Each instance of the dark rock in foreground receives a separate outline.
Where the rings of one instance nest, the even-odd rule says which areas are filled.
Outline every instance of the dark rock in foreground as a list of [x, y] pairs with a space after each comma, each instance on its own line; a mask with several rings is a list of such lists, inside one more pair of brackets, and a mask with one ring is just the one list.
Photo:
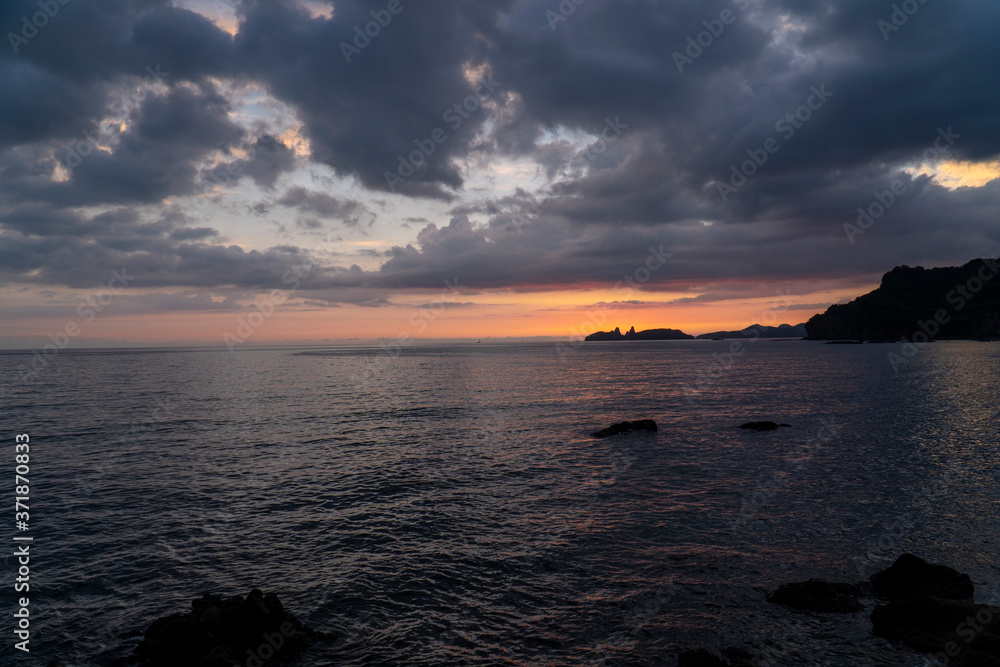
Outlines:
[[677, 665], [681, 667], [750, 667], [753, 663], [753, 654], [741, 648], [735, 647], [729, 647], [723, 653], [723, 657], [703, 648], [686, 651], [680, 654]]
[[798, 611], [825, 613], [853, 613], [863, 609], [859, 599], [864, 594], [860, 585], [848, 583], [828, 582], [811, 578], [809, 581], [785, 584], [767, 595], [767, 600], [772, 603], [789, 607]]
[[591, 435], [598, 438], [604, 438], [630, 432], [636, 430], [656, 432], [657, 428], [656, 422], [648, 418], [643, 420], [620, 422], [601, 430], [595, 432]]
[[755, 422], [748, 422], [741, 425], [739, 428], [756, 431], [765, 431], [776, 430], [782, 427], [790, 427], [790, 424], [781, 424], [771, 421], [759, 421]]
[[907, 553], [900, 556], [892, 566], [871, 576], [870, 579], [874, 593], [879, 598], [890, 600], [900, 600], [908, 597], [927, 596], [953, 600], [966, 600], [974, 597], [974, 586], [968, 575], [960, 573], [944, 565], [930, 564], [912, 554]]
[[728, 667], [728, 663], [715, 654], [705, 649], [695, 649], [697, 650], [686, 651], [680, 654], [677, 665], [679, 667]]
[[[937, 656], [943, 664], [985, 665], [992, 664], [991, 660], [1000, 660], [1000, 607], [931, 597], [919, 597], [899, 600], [875, 608], [871, 615], [874, 635], [888, 639], [904, 641], [922, 651], [942, 654]], [[959, 662], [948, 662], [961, 653], [965, 653]]]
[[144, 633], [144, 638], [134, 651], [134, 658], [153, 667], [223, 667], [265, 664], [269, 659], [289, 657], [316, 639], [328, 637], [305, 626], [286, 612], [275, 593], [265, 595], [255, 588], [246, 597], [234, 596], [227, 599], [208, 594], [192, 602], [192, 610], [185, 614], [175, 614], [155, 620]]

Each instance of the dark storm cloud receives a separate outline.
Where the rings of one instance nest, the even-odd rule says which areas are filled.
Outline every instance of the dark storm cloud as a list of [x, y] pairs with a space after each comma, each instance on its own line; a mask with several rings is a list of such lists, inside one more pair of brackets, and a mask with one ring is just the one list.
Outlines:
[[297, 186], [288, 190], [276, 203], [283, 206], [294, 208], [304, 213], [311, 213], [321, 218], [335, 220], [339, 220], [345, 224], [355, 226], [363, 222], [372, 223], [376, 217], [362, 204], [354, 200], [338, 198], [321, 192], [310, 191], [305, 188]]
[[[267, 290], [286, 289], [296, 284], [295, 275], [315, 263], [305, 251], [294, 247], [281, 246], [262, 251], [246, 251], [237, 246], [205, 242], [216, 238], [215, 230], [193, 227], [184, 215], [172, 211], [149, 221], [132, 208], [120, 208], [90, 217], [77, 214], [59, 223], [71, 229], [57, 233], [42, 233], [26, 219], [21, 229], [8, 229], [0, 244], [0, 281], [37, 284], [56, 284], [79, 288], [92, 288], [106, 284], [113, 270], [124, 270], [135, 279], [129, 283], [135, 287], [151, 288], [175, 286], [206, 287], [235, 287]], [[328, 281], [340, 271], [313, 267], [306, 271], [310, 277]], [[37, 211], [37, 219], [45, 219], [45, 211]]]
[[[168, 197], [197, 192], [198, 163], [220, 146], [240, 140], [244, 131], [229, 120], [230, 103], [206, 77], [223, 75], [233, 69], [232, 39], [198, 14], [170, 7], [168, 2], [111, 0], [104, 2], [76, 0], [67, 4], [16, 51], [0, 48], [0, 152], [0, 171], [0, 209], [31, 203], [64, 206], [159, 202]], [[40, 10], [37, 2], [6, 2], [0, 10], [0, 28], [11, 29]], [[68, 180], [52, 180], [57, 163], [68, 170]], [[108, 125], [108, 119], [123, 115], [126, 131]]]
[[226, 185], [237, 182], [241, 177], [248, 176], [258, 185], [266, 189], [273, 188], [277, 179], [281, 174], [291, 170], [295, 164], [294, 151], [279, 140], [265, 134], [245, 148], [249, 157], [219, 165], [208, 171], [206, 179], [218, 185]]
[[[458, 201], [449, 225], [426, 225], [412, 245], [392, 248], [380, 270], [331, 269], [316, 276], [316, 289], [437, 287], [456, 276], [478, 288], [613, 284], [644, 261], [648, 246], [663, 244], [675, 257], [643, 287], [653, 289], [745, 280], [870, 279], [897, 263], [951, 264], [996, 249], [1000, 182], [954, 190], [902, 169], [945, 133], [953, 137], [941, 160], [990, 160], [1000, 155], [999, 5], [965, 0], [927, 2], [892, 30], [892, 3], [866, 0], [746, 2], [742, 0], [589, 0], [559, 21], [556, 0], [409, 2], [384, 25], [368, 26], [387, 3], [338, 0], [329, 20], [290, 0], [240, 3], [238, 34], [233, 38], [200, 15], [157, 0], [72, 0], [25, 44], [0, 51], [0, 217], [4, 229], [2, 279], [92, 285], [120, 259], [141, 263], [150, 284], [271, 286], [298, 251], [247, 252], [223, 245], [206, 227], [145, 220], [126, 206], [154, 203], [247, 178], [267, 190], [298, 163], [291, 148], [259, 128], [249, 129], [233, 121], [237, 101], [224, 82], [261, 87], [292, 109], [312, 150], [311, 158], [375, 192], [390, 189], [385, 177], [421, 150], [416, 171], [392, 187], [406, 196]], [[497, 158], [529, 159], [548, 180], [538, 192], [517, 183], [506, 197], [472, 201], [465, 192], [466, 162], [488, 167]], [[270, 203], [297, 210], [303, 226], [318, 228], [328, 219], [353, 224], [371, 219], [365, 204], [295, 187]], [[68, 169], [67, 180], [52, 179], [54, 169], [88, 133], [103, 132], [116, 105], [142, 85], [149, 66], [170, 73], [133, 98], [122, 130]], [[864, 234], [849, 238], [843, 226], [896, 181], [906, 192]], [[20, 0], [0, 5], [0, 30], [16, 32], [38, 4]], [[591, 137], [586, 147], [568, 140], [566, 130]], [[490, 93], [476, 97], [477, 85], [489, 77]], [[743, 184], [732, 170], [754, 171]]]
[[[333, 20], [314, 18], [291, 2], [245, 3], [235, 46], [245, 66], [264, 82], [275, 96], [296, 108], [313, 148], [314, 158], [345, 175], [355, 175], [368, 189], [387, 190], [386, 171], [396, 173], [402, 156], [405, 160], [422, 145], [426, 146], [424, 165], [395, 190], [416, 196], [446, 198], [464, 182], [452, 158], [464, 156], [489, 115], [483, 110], [446, 113], [475, 93], [479, 81], [469, 83], [463, 72], [488, 63], [486, 37], [493, 30], [509, 1], [486, 3], [467, 0], [433, 5], [404, 3], [405, 11], [394, 18], [371, 42], [348, 62], [340, 43], [353, 44], [356, 28], [373, 21], [371, 11], [384, 9], [369, 2], [349, 0], [337, 2]], [[439, 143], [431, 139], [435, 130], [441, 130], [447, 139]], [[492, 103], [503, 103], [501, 93], [490, 95]]]

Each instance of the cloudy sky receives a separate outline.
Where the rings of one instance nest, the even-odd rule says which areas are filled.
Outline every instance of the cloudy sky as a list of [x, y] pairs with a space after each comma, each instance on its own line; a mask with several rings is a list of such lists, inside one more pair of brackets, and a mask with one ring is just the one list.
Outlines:
[[830, 304], [870, 290], [893, 265], [947, 266], [998, 252], [1000, 199], [1000, 4], [978, 0], [700, 0], [5, 0], [0, 9], [0, 346], [30, 346], [69, 327], [79, 341], [221, 341], [242, 322], [247, 342], [417, 336], [568, 336], [597, 328], [669, 326], [693, 333], [745, 326], [754, 320], [799, 323]]

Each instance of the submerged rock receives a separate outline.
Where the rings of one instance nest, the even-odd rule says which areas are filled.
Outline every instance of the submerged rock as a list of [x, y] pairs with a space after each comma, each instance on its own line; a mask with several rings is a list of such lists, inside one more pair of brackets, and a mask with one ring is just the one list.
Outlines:
[[597, 431], [592, 434], [594, 437], [603, 438], [617, 435], [637, 430], [656, 432], [657, 428], [656, 422], [648, 418], [643, 420], [620, 422], [601, 430]]
[[833, 613], [852, 613], [862, 610], [860, 599], [864, 592], [859, 584], [832, 582], [813, 579], [807, 581], [785, 584], [767, 595], [767, 601], [804, 612]]
[[974, 597], [974, 586], [969, 576], [943, 565], [931, 564], [912, 554], [906, 553], [898, 558], [892, 566], [874, 574], [870, 578], [874, 593], [878, 598], [890, 600], [900, 600], [908, 597], [927, 596], [953, 600], [966, 600]]
[[262, 665], [274, 658], [284, 658], [300, 650], [316, 639], [328, 637], [305, 626], [286, 612], [275, 593], [265, 595], [255, 588], [246, 597], [234, 596], [227, 599], [208, 594], [192, 601], [192, 610], [184, 614], [175, 614], [155, 620], [145, 632], [143, 640], [134, 650], [134, 658], [153, 667], [174, 667], [181, 665], [196, 667], [234, 667], [247, 664]]
[[756, 431], [766, 431], [777, 430], [778, 428], [791, 427], [789, 424], [780, 423], [780, 424], [773, 421], [756, 421], [754, 422], [748, 422], [741, 425], [739, 428]]

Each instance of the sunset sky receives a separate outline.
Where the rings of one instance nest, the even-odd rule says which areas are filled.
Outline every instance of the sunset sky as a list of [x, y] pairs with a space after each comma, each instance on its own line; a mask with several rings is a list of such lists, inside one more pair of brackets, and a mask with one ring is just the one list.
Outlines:
[[576, 336], [602, 329], [672, 327], [694, 334], [758, 323], [795, 323], [871, 289], [895, 265], [945, 266], [996, 253], [1000, 236], [1000, 4], [969, 0], [907, 2], [767, 0], [273, 0], [12, 0], [0, 5], [0, 348], [35, 347], [64, 331], [78, 344], [192, 342], [222, 344], [229, 334], [244, 343], [389, 338]]

